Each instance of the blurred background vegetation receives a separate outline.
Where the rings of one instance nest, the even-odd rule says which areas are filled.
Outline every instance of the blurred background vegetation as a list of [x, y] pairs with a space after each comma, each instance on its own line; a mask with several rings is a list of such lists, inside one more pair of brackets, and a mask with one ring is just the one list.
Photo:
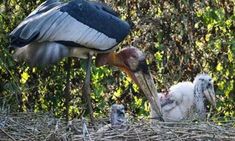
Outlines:
[[[120, 13], [120, 15], [124, 20], [131, 21], [134, 25], [131, 34], [119, 46], [117, 50], [126, 46], [131, 45], [139, 48], [146, 53], [150, 69], [159, 92], [167, 89], [172, 85], [180, 81], [188, 80], [192, 81], [197, 74], [203, 72], [207, 72], [213, 77], [217, 96], [217, 110], [213, 113], [213, 117], [220, 117], [227, 119], [235, 116], [235, 21], [234, 6], [235, 2], [232, 0], [206, 0], [204, 1], [194, 0], [101, 0]], [[1, 112], [16, 112], [20, 111], [41, 112], [51, 112], [60, 117], [80, 117], [87, 114], [84, 100], [81, 89], [85, 78], [84, 72], [85, 62], [76, 58], [66, 59], [52, 66], [31, 68], [26, 63], [18, 63], [13, 60], [12, 55], [13, 51], [8, 48], [9, 42], [8, 34], [32, 11], [45, 0], [1, 0], [0, 7], [0, 102]], [[96, 68], [93, 62], [92, 71], [92, 92], [91, 94], [95, 117], [107, 117], [110, 105], [117, 102], [122, 103], [126, 106], [128, 113], [134, 116], [147, 116], [149, 112], [149, 107], [144, 96], [125, 74], [114, 68], [104, 67]]]

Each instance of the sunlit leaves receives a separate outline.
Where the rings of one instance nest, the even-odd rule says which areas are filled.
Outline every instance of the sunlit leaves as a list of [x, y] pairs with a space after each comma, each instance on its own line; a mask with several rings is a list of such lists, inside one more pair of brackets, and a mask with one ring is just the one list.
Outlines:
[[162, 59], [162, 54], [160, 52], [156, 52], [154, 55], [155, 58], [159, 63]]
[[142, 104], [142, 99], [138, 98], [135, 96], [134, 95], [134, 100], [137, 107], [140, 107]]
[[202, 48], [203, 47], [203, 43], [200, 41], [196, 41], [195, 43], [197, 47]]
[[163, 14], [160, 8], [158, 8], [160, 7], [156, 8], [156, 17], [160, 17], [164, 15]]
[[232, 26], [233, 22], [231, 19], [229, 19], [225, 21], [225, 23], [228, 28]]
[[26, 69], [21, 75], [20, 83], [21, 82], [23, 84], [25, 84], [29, 78], [30, 76], [27, 71]]
[[231, 62], [234, 61], [235, 55], [235, 54], [232, 53], [231, 50], [228, 50], [228, 58], [229, 62], [233, 63]]
[[123, 89], [119, 88], [114, 92], [113, 97], [114, 100], [122, 95], [122, 90]]
[[209, 33], [210, 34], [206, 34], [205, 39], [207, 42], [210, 41], [210, 37], [213, 35]]

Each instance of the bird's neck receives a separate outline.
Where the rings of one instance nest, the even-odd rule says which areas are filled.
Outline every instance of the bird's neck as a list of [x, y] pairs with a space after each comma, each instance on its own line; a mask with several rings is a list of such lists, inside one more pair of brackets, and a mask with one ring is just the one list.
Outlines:
[[206, 115], [206, 109], [204, 103], [205, 98], [204, 98], [203, 94], [203, 90], [200, 84], [196, 84], [194, 87], [194, 102], [197, 114], [198, 114], [200, 119], [205, 119]]
[[98, 54], [96, 58], [96, 66], [101, 66], [106, 65], [115, 66], [119, 68], [119, 69], [123, 71], [130, 77], [131, 77], [134, 82], [138, 85], [139, 85], [137, 80], [136, 78], [130, 70], [126, 65], [124, 62], [125, 58], [126, 57], [122, 58], [124, 57], [118, 53], [114, 52], [109, 52], [111, 53]]
[[123, 62], [120, 58], [117, 53], [113, 52], [108, 53], [98, 54], [96, 58], [96, 66], [102, 66], [106, 65], [115, 66], [121, 68], [119, 67], [124, 67]]
[[120, 54], [116, 53], [112, 53], [114, 52], [110, 53], [109, 52], [107, 59], [108, 57], [107, 63], [110, 65], [118, 67], [118, 68], [124, 72], [138, 85], [139, 85], [139, 84], [136, 78], [130, 70], [126, 65], [124, 62], [125, 58], [123, 58]]
[[117, 53], [113, 52], [109, 52], [111, 53], [103, 54], [102, 59], [103, 57], [103, 61], [104, 59], [107, 63], [107, 65], [109, 65], [119, 67], [123, 67], [123, 63], [121, 59], [118, 57]]

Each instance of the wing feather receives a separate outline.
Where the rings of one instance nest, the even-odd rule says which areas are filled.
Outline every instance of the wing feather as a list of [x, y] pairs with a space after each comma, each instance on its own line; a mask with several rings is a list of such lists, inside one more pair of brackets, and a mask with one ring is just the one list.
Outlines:
[[109, 50], [123, 40], [125, 36], [129, 33], [130, 28], [128, 24], [117, 17], [111, 10], [107, 10], [104, 6], [100, 5], [103, 8], [97, 8], [97, 4], [83, 0], [74, 0], [65, 4], [64, 4], [51, 0], [48, 4], [44, 4], [29, 15], [16, 29], [12, 31], [10, 35], [11, 39], [11, 46], [16, 47], [22, 47], [32, 42], [45, 42], [49, 41], [54, 42], [60, 41], [74, 43], [88, 48], [100, 50]]
[[21, 48], [17, 48], [16, 51], [16, 52], [13, 57], [17, 61], [25, 60], [27, 62], [31, 65], [33, 66], [38, 65], [42, 65], [51, 64], [56, 62], [64, 57], [68, 57], [69, 55], [69, 48], [66, 47], [58, 43], [44, 42], [42, 43], [33, 43], [25, 46]]
[[74, 0], [67, 3], [62, 3], [56, 0], [48, 0], [43, 3], [35, 10], [21, 23], [10, 33], [10, 40], [11, 38], [10, 46], [17, 48], [13, 58], [20, 60], [25, 60], [32, 65], [41, 65], [53, 63], [67, 56], [76, 56], [81, 58], [85, 58], [88, 52], [101, 51], [109, 51], [126, 37], [130, 31], [130, 27], [128, 23], [122, 21], [112, 9], [104, 5], [93, 2], [89, 2], [85, 0]]

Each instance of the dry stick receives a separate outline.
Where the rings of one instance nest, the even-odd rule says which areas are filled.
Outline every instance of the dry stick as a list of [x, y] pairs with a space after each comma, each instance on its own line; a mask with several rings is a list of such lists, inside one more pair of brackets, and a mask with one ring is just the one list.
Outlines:
[[[208, 128], [205, 129], [204, 127], [200, 127], [200, 125], [196, 125], [196, 127], [189, 128], [189, 127], [172, 127], [175, 128], [175, 130], [180, 130], [180, 128], [182, 128], [183, 131], [176, 131], [172, 130], [170, 130], [175, 132], [173, 133], [185, 134], [184, 137], [186, 136], [186, 137], [191, 138], [187, 136], [199, 136], [198, 134], [200, 134], [200, 135], [205, 132], [210, 132], [211, 135], [205, 135], [203, 136], [208, 136], [213, 138], [214, 136], [212, 135], [214, 135], [212, 130], [210, 129], [211, 130], [207, 131]], [[166, 131], [169, 132], [169, 128], [173, 128], [171, 127], [168, 127], [164, 126], [162, 127], [164, 131], [163, 130], [163, 134], [165, 130]], [[133, 134], [129, 133], [127, 134], [130, 135], [126, 137], [129, 137]], [[155, 138], [159, 136], [157, 136], [152, 136], [152, 138]], [[226, 140], [226, 137], [222, 136], [219, 138], [225, 138]], [[141, 129], [143, 129], [147, 126], [142, 126], [143, 128]], [[188, 130], [190, 130], [193, 132], [188, 132]], [[176, 137], [172, 137], [168, 139], [174, 138]], [[233, 136], [235, 135], [230, 135]], [[167, 138], [162, 138], [165, 139]], [[136, 127], [135, 125], [134, 127]], [[231, 138], [233, 138], [232, 136]]]
[[218, 127], [210, 123], [207, 124], [221, 131], [224, 131], [222, 132], [228, 135], [230, 135], [227, 131], [222, 129], [223, 128], [218, 128]]
[[169, 128], [169, 129], [172, 133], [173, 135], [180, 139], [180, 141], [182, 141], [182, 140], [173, 130]]
[[214, 138], [215, 140], [215, 136], [214, 135], [212, 136], [208, 134], [202, 134], [198, 135], [190, 136], [190, 139], [196, 139], [209, 138]]
[[[128, 130], [120, 134], [119, 132], [116, 134], [112, 136], [106, 137], [105, 138], [105, 139], [109, 139], [117, 137], [122, 137], [131, 130], [134, 129], [133, 127]], [[116, 129], [115, 131], [117, 131]]]
[[[206, 131], [208, 130], [203, 128], [205, 127], [200, 127], [199, 125], [197, 126], [192, 128], [186, 127], [188, 128], [183, 127], [183, 129], [181, 126], [182, 130], [187, 130], [185, 131], [176, 131], [172, 130], [170, 131], [174, 131], [174, 133], [182, 134], [186, 134], [186, 136], [190, 135], [195, 136], [195, 134], [201, 134], [205, 132], [209, 133], [208, 132], [209, 132], [211, 135], [211, 136], [214, 135], [214, 131], [211, 130], [211, 129], [208, 131]], [[164, 127], [166, 128], [162, 130], [164, 130], [168, 129], [167, 131], [170, 129], [168, 128], [173, 128], [171, 127]], [[174, 127], [176, 130], [180, 130], [180, 128], [178, 127]], [[188, 130], [192, 131], [190, 134], [188, 131]], [[234, 134], [231, 134], [231, 136], [234, 136]], [[209, 127], [208, 125], [207, 127]], [[163, 126], [162, 128], [164, 128]]]
[[164, 125], [192, 125], [192, 122], [190, 121], [183, 121], [185, 122], [181, 121], [183, 122], [159, 122], [159, 124]]
[[[135, 136], [133, 137], [136, 137], [137, 134], [139, 140], [141, 140], [140, 137], [142, 134], [143, 133], [137, 133], [135, 129], [137, 128], [135, 127], [139, 128], [140, 126], [141, 125], [137, 125], [132, 127], [131, 128], [124, 132], [120, 134], [119, 132], [114, 133], [114, 135], [109, 137], [104, 138], [107, 139], [118, 137], [126, 137], [127, 138]], [[131, 133], [131, 131], [135, 131], [135, 133]], [[129, 135], [134, 135], [132, 136]], [[116, 131], [118, 131], [117, 129]]]
[[141, 138], [139, 136], [138, 131], [137, 133], [134, 127], [134, 130], [137, 136], [139, 141], [141, 141]]
[[[169, 124], [159, 123], [159, 126], [154, 127], [147, 123], [143, 121], [143, 123], [131, 124], [128, 125], [129, 129], [124, 131], [122, 130], [110, 130], [104, 133], [104, 138], [100, 137], [98, 138], [97, 134], [92, 131], [90, 131], [91, 138], [95, 140], [109, 140], [113, 139], [128, 140], [139, 140], [140, 136], [144, 140], [169, 140], [171, 141], [178, 140], [174, 134], [178, 135], [182, 140], [188, 140], [192, 139], [197, 140], [200, 136], [202, 139], [207, 138], [215, 139], [220, 140], [235, 140], [234, 128], [230, 127], [225, 127], [229, 125], [229, 120], [226, 125], [218, 126], [216, 124], [208, 122], [196, 123], [191, 122], [191, 124], [187, 123], [181, 123]], [[22, 136], [22, 133], [14, 131], [20, 128], [19, 125], [15, 125], [15, 123], [25, 123], [26, 128], [30, 125], [32, 125], [31, 122], [34, 123], [34, 120], [30, 120], [36, 116], [36, 114], [28, 115], [26, 118], [26, 114], [22, 113], [22, 119], [19, 113], [17, 118], [11, 118], [15, 121], [14, 126], [11, 121], [6, 123], [6, 126], [12, 128], [8, 130], [12, 131], [16, 134], [11, 134], [17, 141], [19, 137], [23, 140], [27, 140], [27, 136], [28, 137], [32, 136], [26, 132], [26, 136]], [[43, 139], [43, 137], [38, 137], [43, 135], [42, 134], [47, 133], [47, 128], [42, 130], [38, 127], [39, 131], [43, 131], [40, 135], [36, 135], [37, 139]], [[81, 140], [84, 138], [75, 135], [73, 139], [76, 140]], [[63, 133], [65, 131], [65, 127], [63, 128], [59, 128], [59, 133]], [[42, 125], [44, 125], [43, 121], [47, 121], [47, 119], [39, 121]], [[23, 128], [22, 132], [25, 132]], [[16, 133], [20, 133], [19, 135]], [[17, 134], [17, 136], [13, 135]], [[10, 119], [11, 117], [7, 118]], [[121, 134], [122, 136], [118, 135]], [[26, 120], [23, 119], [28, 119]]]
[[12, 119], [8, 119], [11, 121], [15, 123], [19, 126], [27, 130], [24, 131], [26, 131], [32, 136], [35, 138], [37, 137], [32, 133], [29, 131], [28, 130], [25, 126], [24, 124], [20, 123], [17, 122]]
[[13, 137], [6, 132], [1, 128], [0, 129], [1, 131], [10, 138], [14, 141], [16, 141]]
[[[22, 133], [18, 133], [14, 132], [15, 133], [10, 133], [11, 135], [15, 135], [14, 137], [17, 139], [14, 140], [18, 140], [20, 140], [16, 138], [18, 137], [15, 137], [16, 136], [21, 137], [28, 138], [30, 137], [26, 135], [22, 135]], [[21, 138], [21, 140], [22, 140], [22, 139]]]

